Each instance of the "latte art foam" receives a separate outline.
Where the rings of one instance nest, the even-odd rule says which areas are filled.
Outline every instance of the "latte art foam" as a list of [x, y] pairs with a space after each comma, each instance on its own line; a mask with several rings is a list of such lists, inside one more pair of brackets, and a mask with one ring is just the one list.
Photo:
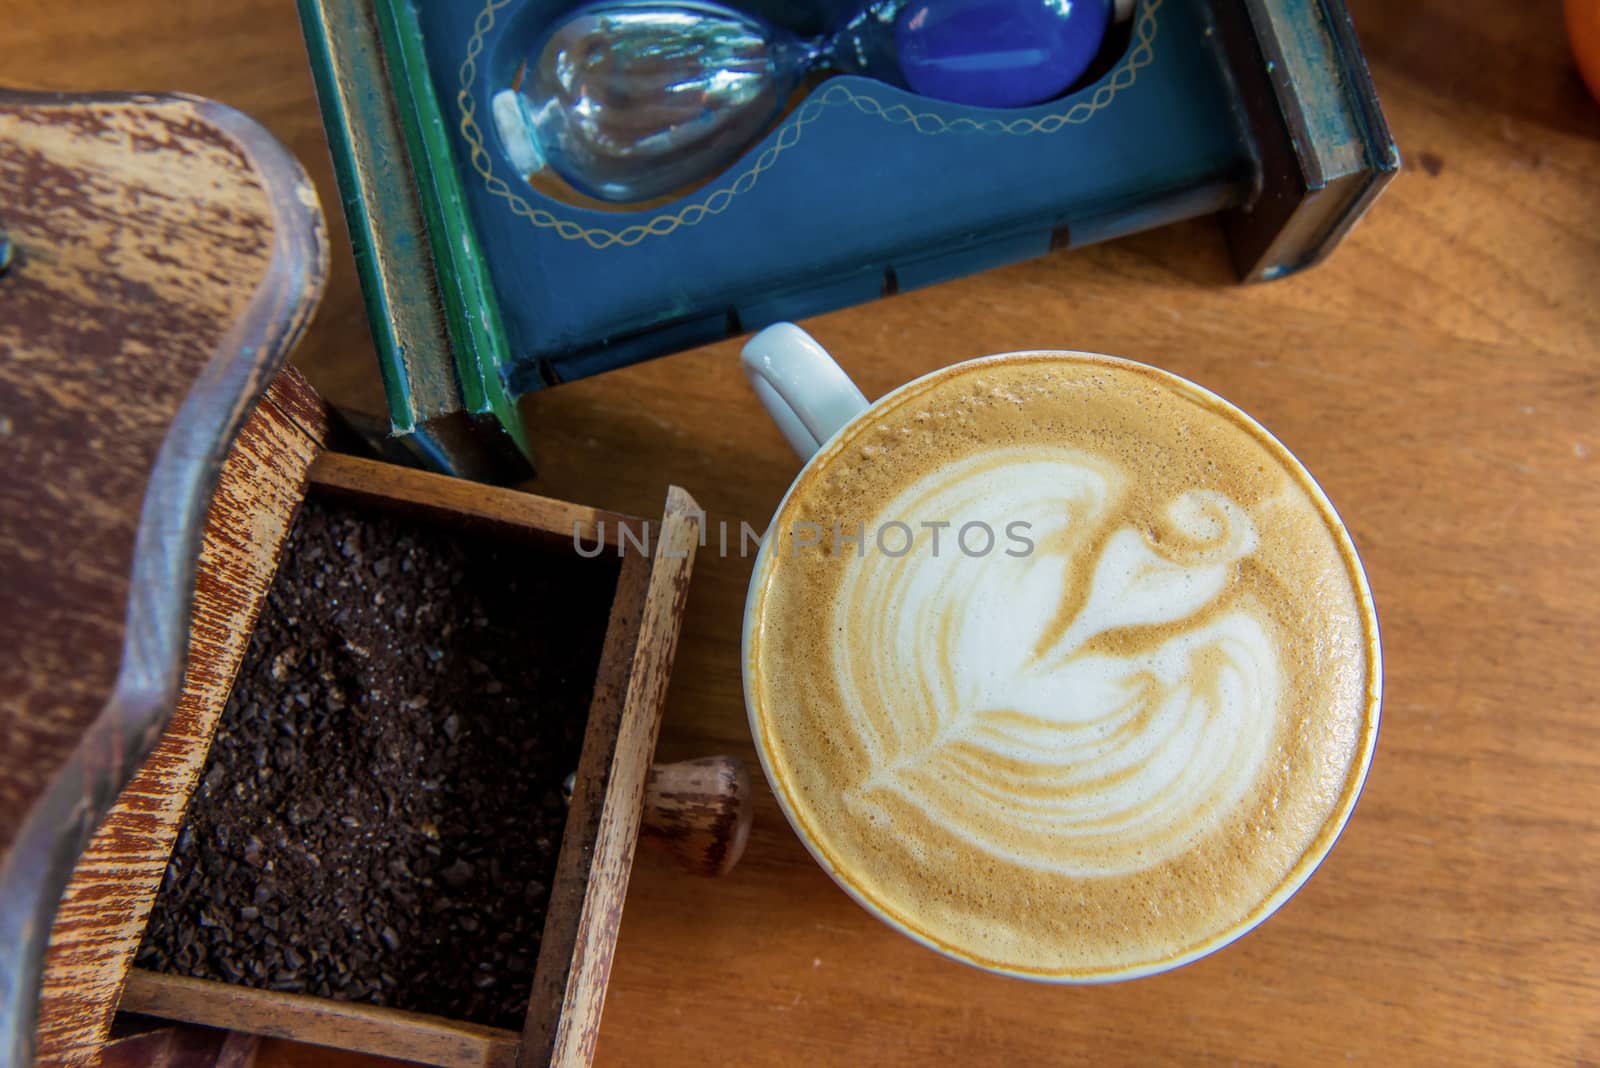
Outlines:
[[[1063, 977], [1137, 971], [1203, 949], [1285, 894], [1330, 840], [1353, 800], [1375, 734], [1376, 646], [1358, 566], [1330, 508], [1298, 465], [1261, 430], [1201, 391], [1121, 360], [1021, 356], [970, 365], [901, 391], [802, 478], [775, 520], [775, 529], [905, 523], [916, 534], [905, 554], [771, 551], [761, 564], [752, 602], [763, 624], [749, 646], [748, 680], [769, 770], [793, 815], [849, 887], [920, 937], [981, 963]], [[997, 531], [1024, 522], [1032, 552], [971, 555], [956, 549], [952, 533], [973, 522]]]
[[[832, 654], [841, 701], [860, 712], [856, 730], [873, 771], [846, 795], [845, 803], [866, 821], [890, 821], [888, 794], [958, 832], [972, 848], [1024, 865], [1063, 874], [1102, 875], [1134, 871], [1177, 854], [1257, 777], [1273, 734], [1280, 687], [1276, 643], [1256, 613], [1216, 607], [1237, 563], [1256, 543], [1250, 518], [1221, 495], [1194, 490], [1175, 500], [1166, 514], [1189, 559], [1170, 559], [1132, 528], [1116, 529], [1095, 554], [1086, 535], [1106, 527], [1126, 474], [1067, 450], [1021, 449], [968, 460], [922, 478], [883, 509], [886, 516], [912, 515], [916, 525], [948, 516], [998, 525], [1026, 515], [1039, 547], [1022, 559], [952, 558], [921, 545], [896, 562], [848, 567], [834, 611]], [[1140, 650], [1094, 651], [1094, 640], [1122, 628], [1172, 626], [1172, 636]], [[1088, 591], [1071, 619], [1062, 618], [1077, 583]], [[971, 801], [981, 797], [1010, 810], [1005, 821]]]

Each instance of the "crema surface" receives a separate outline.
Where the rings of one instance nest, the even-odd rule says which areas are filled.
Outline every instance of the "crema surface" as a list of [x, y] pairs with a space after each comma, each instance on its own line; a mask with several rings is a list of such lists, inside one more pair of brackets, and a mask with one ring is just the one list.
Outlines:
[[1376, 736], [1378, 649], [1370, 602], [1353, 549], [1325, 498], [1282, 446], [1218, 399], [1153, 369], [1108, 358], [1035, 354], [978, 361], [901, 390], [809, 468], [782, 508], [755, 583], [747, 681], [769, 771], [791, 812], [844, 883], [921, 938], [982, 964], [1064, 979], [1133, 974], [1208, 950], [1265, 914], [1323, 854], [1352, 806]]

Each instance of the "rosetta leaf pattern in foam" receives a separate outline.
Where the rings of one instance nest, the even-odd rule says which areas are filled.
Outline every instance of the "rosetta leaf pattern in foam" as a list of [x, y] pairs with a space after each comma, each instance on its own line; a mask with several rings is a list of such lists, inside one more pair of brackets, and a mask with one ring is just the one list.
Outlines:
[[[1256, 548], [1255, 524], [1246, 510], [1220, 493], [1189, 490], [1168, 503], [1158, 531], [1117, 526], [1118, 505], [1129, 491], [1129, 475], [1108, 462], [1064, 449], [1044, 460], [1036, 450], [943, 467], [883, 507], [877, 521], [951, 521], [936, 559], [927, 533], [899, 560], [873, 554], [851, 562], [835, 608], [835, 664], [873, 773], [848, 791], [845, 800], [892, 838], [896, 819], [913, 810], [1000, 860], [1080, 876], [1127, 874], [1186, 852], [1241, 802], [1272, 752], [1282, 685], [1278, 648], [1270, 623], [1227, 597], [1239, 564]], [[951, 552], [950, 532], [979, 519], [1000, 530], [1018, 517], [1030, 523], [1037, 550], [1024, 558]]]

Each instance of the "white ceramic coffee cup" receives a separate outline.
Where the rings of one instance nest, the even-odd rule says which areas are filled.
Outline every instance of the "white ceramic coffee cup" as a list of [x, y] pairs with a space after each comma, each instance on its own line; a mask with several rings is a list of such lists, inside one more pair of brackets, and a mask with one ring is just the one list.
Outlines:
[[[1374, 689], [1367, 712], [1370, 729], [1358, 755], [1353, 789], [1323, 824], [1324, 831], [1275, 893], [1234, 926], [1190, 950], [1147, 966], [1107, 968], [1104, 972], [1053, 978], [973, 959], [904, 925], [858, 889], [848, 872], [839, 871], [809, 833], [775, 773], [771, 745], [756, 704], [751, 668], [753, 643], [760, 626], [757, 607], [759, 589], [774, 551], [775, 527], [767, 531], [755, 562], [743, 623], [741, 652], [747, 712], [762, 768], [789, 823], [814, 859], [850, 897], [888, 926], [943, 955], [981, 969], [1018, 978], [1070, 984], [1110, 982], [1158, 974], [1197, 960], [1231, 943], [1267, 919], [1300, 889], [1326, 856], [1351, 815], [1365, 779], [1376, 741], [1380, 694]], [[792, 323], [778, 323], [763, 330], [746, 342], [740, 361], [757, 396], [804, 465], [773, 514], [781, 514], [789, 498], [813, 467], [828, 461], [832, 441], [902, 391], [972, 364], [1019, 354], [1001, 354], [940, 369], [904, 385], [871, 403], [816, 339]], [[1377, 622], [1365, 576], [1357, 566], [1358, 602], [1370, 625], [1372, 678], [1381, 681], [1381, 652], [1377, 639]], [[1181, 387], [1211, 398], [1272, 442], [1277, 440], [1248, 415], [1204, 388], [1167, 372], [1155, 372]], [[1051, 352], [1047, 355], [1141, 366], [1119, 358], [1080, 352]], [[1308, 485], [1320, 496], [1321, 490], [1302, 467]]]

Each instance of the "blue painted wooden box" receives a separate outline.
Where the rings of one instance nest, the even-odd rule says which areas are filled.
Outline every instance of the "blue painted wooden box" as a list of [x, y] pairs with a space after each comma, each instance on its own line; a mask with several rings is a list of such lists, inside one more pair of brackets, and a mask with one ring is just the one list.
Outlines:
[[[526, 392], [747, 331], [1042, 254], [1204, 214], [1223, 213], [1241, 278], [1266, 279], [1293, 272], [1326, 254], [1399, 165], [1347, 16], [1338, 0], [1140, 0], [1098, 79], [1063, 98], [1024, 109], [992, 110], [939, 102], [863, 77], [839, 76], [815, 83], [784, 119], [727, 171], [683, 196], [637, 210], [575, 205], [534, 189], [512, 166], [492, 119], [492, 96], [511, 85], [542, 32], [573, 0], [301, 0], [302, 16], [388, 387], [393, 431], [433, 466], [488, 478], [505, 455], [529, 453], [530, 434], [515, 401]], [[799, 33], [816, 32], [845, 14], [837, 0], [804, 7], [761, 0], [746, 7]]]

